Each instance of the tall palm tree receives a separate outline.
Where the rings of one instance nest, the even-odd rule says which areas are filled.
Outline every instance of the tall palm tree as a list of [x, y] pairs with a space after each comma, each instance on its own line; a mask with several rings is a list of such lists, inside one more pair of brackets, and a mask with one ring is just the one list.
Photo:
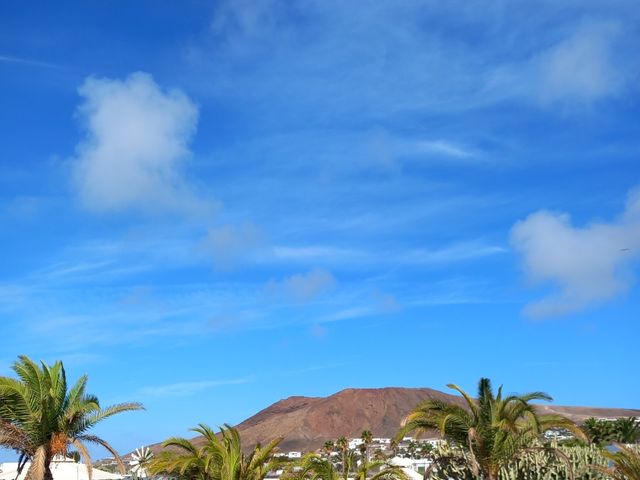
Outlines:
[[373, 440], [373, 433], [369, 430], [364, 430], [361, 434], [361, 438], [362, 442], [360, 446], [360, 452], [364, 460], [367, 461], [369, 460], [369, 447]]
[[90, 476], [92, 462], [86, 444], [99, 444], [115, 456], [124, 474], [124, 466], [114, 448], [101, 438], [87, 433], [96, 424], [114, 415], [127, 411], [139, 410], [143, 408], [140, 403], [125, 403], [101, 408], [97, 397], [86, 393], [88, 377], [84, 374], [69, 390], [63, 364], [59, 361], [50, 366], [42, 362], [38, 365], [26, 356], [20, 356], [12, 367], [18, 378], [0, 377], [0, 445], [16, 450], [20, 454], [19, 468], [20, 472], [27, 461], [32, 461], [27, 473], [26, 480], [52, 480], [50, 465], [55, 455], [67, 455], [69, 446], [73, 446], [84, 460]]
[[346, 437], [342, 436], [337, 439], [335, 443], [336, 447], [340, 450], [341, 455], [342, 471], [345, 479], [346, 479], [351, 468], [351, 464], [352, 464], [354, 460], [353, 456], [349, 454], [349, 442]]
[[190, 430], [204, 437], [204, 444], [198, 447], [192, 442], [186, 439], [178, 437], [171, 438], [163, 443], [163, 447], [172, 449], [163, 452], [150, 462], [149, 470], [153, 474], [167, 473], [194, 480], [263, 480], [269, 471], [277, 469], [285, 460], [274, 457], [275, 450], [282, 439], [275, 439], [263, 447], [259, 444], [247, 456], [243, 451], [240, 435], [236, 429], [226, 425], [222, 427], [219, 435], [207, 425], [201, 424]]
[[463, 405], [437, 400], [428, 400], [419, 405], [406, 417], [396, 439], [402, 438], [410, 432], [439, 431], [443, 437], [467, 451], [471, 469], [476, 478], [488, 480], [497, 480], [499, 469], [534, 447], [539, 437], [545, 430], [553, 427], [566, 428], [581, 438], [585, 438], [583, 432], [570, 420], [558, 415], [539, 415], [531, 402], [537, 400], [551, 401], [551, 397], [544, 392], [534, 392], [522, 395], [503, 396], [501, 386], [495, 396], [489, 379], [483, 378], [479, 380], [477, 400], [453, 383], [447, 386], [462, 395]]
[[617, 444], [616, 446], [619, 450], [616, 452], [611, 452], [603, 449], [602, 454], [613, 464], [609, 467], [593, 466], [594, 469], [609, 476], [614, 480], [640, 480], [640, 450], [634, 447]]

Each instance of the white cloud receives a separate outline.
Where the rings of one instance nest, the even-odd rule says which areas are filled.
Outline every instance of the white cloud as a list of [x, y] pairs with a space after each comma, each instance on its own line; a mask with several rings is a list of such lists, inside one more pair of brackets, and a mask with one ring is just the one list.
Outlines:
[[346, 308], [325, 316], [320, 319], [323, 322], [332, 322], [348, 320], [364, 317], [371, 316], [379, 314], [380, 313], [370, 306], [358, 306]]
[[163, 397], [180, 397], [193, 395], [212, 388], [229, 385], [246, 384], [249, 380], [245, 378], [238, 378], [238, 379], [211, 381], [210, 380], [190, 382], [181, 382], [164, 385], [143, 388], [139, 390], [139, 394], [144, 396]]
[[254, 225], [249, 223], [238, 225], [227, 225], [220, 227], [210, 229], [203, 243], [203, 247], [206, 252], [211, 255], [216, 268], [226, 270], [234, 267], [240, 261], [243, 256], [259, 247], [263, 242], [263, 235], [259, 228]]
[[625, 83], [624, 70], [616, 65], [614, 52], [618, 29], [613, 23], [585, 25], [567, 39], [554, 46], [537, 60], [538, 80], [537, 88], [539, 97], [543, 103], [551, 103], [557, 101], [573, 101], [581, 103], [589, 103], [617, 93]]
[[536, 212], [514, 226], [511, 232], [512, 245], [522, 255], [526, 272], [532, 281], [538, 283], [551, 283], [560, 290], [556, 293], [526, 307], [525, 312], [533, 317], [540, 317], [567, 314], [610, 299], [628, 290], [633, 282], [631, 266], [640, 256], [640, 190], [636, 190], [629, 195], [624, 213], [617, 219], [609, 223], [593, 223], [583, 227], [574, 227], [568, 214], [545, 211]]
[[0, 55], [0, 62], [5, 63], [9, 63], [21, 65], [37, 67], [54, 68], [59, 68], [59, 66], [51, 63], [25, 58], [4, 55]]
[[283, 245], [273, 247], [272, 251], [273, 255], [277, 260], [290, 261], [296, 261], [307, 262], [311, 260], [316, 260], [341, 259], [346, 260], [350, 258], [360, 257], [364, 254], [361, 251], [324, 245], [293, 246]]
[[329, 271], [321, 269], [314, 269], [306, 273], [299, 273], [286, 278], [281, 281], [271, 280], [267, 285], [267, 292], [272, 295], [277, 296], [281, 296], [296, 301], [309, 301], [325, 293], [335, 286], [336, 282], [335, 278]]
[[196, 129], [199, 109], [185, 94], [177, 90], [163, 91], [149, 74], [135, 73], [123, 80], [89, 77], [79, 89], [79, 93], [84, 99], [77, 112], [86, 130], [86, 136], [79, 145], [72, 163], [74, 185], [83, 204], [88, 209], [99, 212], [116, 212], [130, 209], [149, 212], [158, 211], [199, 211], [206, 206], [198, 201], [190, 190], [181, 171], [181, 164], [190, 154], [188, 144]]
[[276, 260], [294, 263], [315, 261], [319, 263], [344, 265], [363, 264], [369, 265], [378, 264], [429, 264], [448, 263], [468, 261], [505, 253], [507, 249], [498, 245], [489, 245], [480, 240], [470, 240], [451, 244], [440, 247], [413, 249], [402, 252], [351, 249], [324, 245], [293, 246], [281, 245], [273, 247], [271, 253]]
[[[312, 124], [315, 118], [335, 118], [368, 118], [376, 123], [399, 112], [433, 112], [449, 114], [507, 102], [546, 103], [587, 103], [608, 97], [631, 85], [638, 72], [639, 65], [633, 46], [638, 43], [637, 10], [631, 1], [611, 2], [605, 8], [597, 2], [540, 2], [525, 5], [521, 2], [491, 2], [489, 8], [484, 2], [380, 1], [369, 4], [366, 13], [350, 2], [331, 0], [306, 2], [302, 5], [280, 0], [241, 1], [222, 0], [217, 2], [209, 37], [189, 48], [189, 60], [198, 73], [194, 88], [220, 99], [237, 98], [236, 105], [248, 105], [252, 114], [260, 110], [260, 118], [299, 119], [302, 110], [306, 122]], [[287, 108], [272, 109], [273, 101], [285, 101]], [[242, 70], [235, 68], [236, 61], [245, 66]]]
[[403, 260], [409, 263], [420, 263], [429, 264], [458, 262], [472, 260], [505, 253], [507, 250], [503, 247], [495, 245], [487, 245], [479, 241], [467, 241], [465, 242], [454, 243], [440, 248], [411, 250], [404, 254]]
[[474, 152], [462, 146], [450, 141], [443, 140], [417, 141], [414, 148], [417, 152], [424, 153], [431, 153], [453, 158], [458, 159], [467, 159], [476, 156]]

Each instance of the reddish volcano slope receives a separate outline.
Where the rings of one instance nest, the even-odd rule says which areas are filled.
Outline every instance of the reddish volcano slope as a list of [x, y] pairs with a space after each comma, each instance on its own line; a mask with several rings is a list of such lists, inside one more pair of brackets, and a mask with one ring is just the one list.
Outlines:
[[[427, 399], [437, 399], [461, 403], [461, 397], [426, 388], [381, 388], [379, 389], [347, 389], [327, 397], [307, 397], [295, 396], [277, 402], [237, 425], [243, 439], [243, 443], [249, 447], [258, 442], [264, 443], [276, 437], [284, 437], [281, 447], [282, 451], [298, 450], [307, 451], [317, 449], [327, 440], [345, 436], [349, 438], [358, 437], [363, 430], [370, 430], [377, 437], [393, 437], [405, 415], [419, 403]], [[607, 408], [573, 407], [552, 406], [544, 405], [539, 408], [546, 413], [559, 413], [579, 422], [589, 417], [617, 417], [640, 416], [640, 410]], [[151, 448], [158, 449], [160, 445], [155, 445]]]

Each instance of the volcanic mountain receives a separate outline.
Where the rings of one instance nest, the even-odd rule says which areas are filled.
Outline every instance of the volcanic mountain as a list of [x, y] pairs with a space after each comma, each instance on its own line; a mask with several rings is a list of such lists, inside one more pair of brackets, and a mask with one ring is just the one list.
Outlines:
[[[436, 399], [463, 404], [461, 397], [428, 388], [390, 388], [372, 389], [346, 389], [327, 397], [312, 397], [294, 396], [277, 402], [244, 421], [236, 426], [242, 436], [243, 444], [250, 448], [258, 442], [265, 443], [277, 437], [285, 438], [280, 445], [280, 451], [310, 451], [320, 448], [325, 441], [343, 436], [350, 438], [359, 437], [363, 430], [370, 430], [375, 437], [394, 437], [403, 418], [419, 403], [428, 399]], [[579, 423], [590, 417], [621, 417], [640, 416], [640, 409], [626, 409], [554, 406], [550, 405], [539, 405], [540, 413], [555, 413], [563, 415]], [[160, 450], [160, 444], [152, 445], [151, 450]], [[202, 439], [197, 437], [193, 440], [197, 445]]]

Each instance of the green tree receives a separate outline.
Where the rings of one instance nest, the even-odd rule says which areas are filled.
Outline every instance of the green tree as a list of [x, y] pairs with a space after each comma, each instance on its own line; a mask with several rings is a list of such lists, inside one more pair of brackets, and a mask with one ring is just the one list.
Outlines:
[[373, 440], [373, 436], [372, 432], [368, 430], [364, 430], [361, 434], [361, 438], [362, 442], [360, 445], [360, 451], [361, 455], [365, 461], [369, 461], [369, 448]]
[[279, 468], [286, 460], [274, 457], [278, 445], [282, 439], [275, 439], [263, 447], [259, 443], [248, 455], [244, 453], [239, 432], [228, 425], [223, 426], [218, 435], [208, 425], [201, 424], [190, 430], [203, 436], [205, 441], [202, 446], [197, 446], [188, 439], [177, 437], [171, 438], [163, 443], [163, 447], [170, 449], [163, 452], [150, 462], [149, 471], [153, 474], [168, 474], [194, 480], [263, 480], [269, 471]]
[[599, 420], [592, 417], [584, 421], [582, 428], [592, 443], [599, 445], [604, 445], [613, 442], [613, 423], [609, 421]]
[[628, 418], [619, 418], [614, 422], [615, 440], [617, 443], [626, 444], [636, 443], [640, 438], [640, 421], [634, 417]]
[[601, 420], [592, 417], [588, 419], [583, 423], [582, 428], [589, 438], [591, 442], [600, 445], [608, 445], [615, 442], [620, 443], [636, 443], [640, 437], [640, 421], [634, 417], [626, 418], [619, 418], [613, 421], [609, 420]]
[[412, 440], [408, 443], [407, 449], [407, 453], [409, 457], [409, 458], [413, 459], [415, 458], [418, 447], [418, 443]]
[[616, 446], [619, 450], [615, 452], [611, 452], [607, 450], [603, 450], [602, 454], [611, 462], [611, 466], [607, 467], [597, 466], [593, 467], [598, 471], [610, 476], [614, 480], [640, 480], [640, 450], [636, 447], [626, 446], [617, 444]]
[[341, 455], [341, 459], [342, 471], [344, 475], [348, 475], [348, 473], [354, 460], [352, 456], [349, 451], [349, 443], [346, 437], [342, 436], [336, 440], [335, 445], [339, 450]]
[[406, 476], [400, 467], [391, 465], [384, 461], [371, 461], [373, 462], [362, 461], [358, 467], [353, 452], [349, 452], [346, 463], [350, 467], [346, 470], [344, 469], [338, 470], [332, 462], [314, 453], [306, 455], [301, 461], [297, 463], [290, 469], [286, 478], [293, 480], [346, 480], [349, 478], [355, 478], [355, 480], [407, 480]]
[[537, 400], [551, 401], [550, 396], [542, 392], [535, 392], [522, 395], [503, 396], [501, 386], [495, 396], [489, 379], [483, 378], [479, 381], [477, 400], [453, 383], [447, 386], [462, 395], [463, 405], [437, 400], [428, 400], [417, 406], [404, 421], [395, 439], [400, 439], [410, 432], [439, 431], [443, 437], [466, 451], [472, 473], [477, 479], [496, 480], [501, 467], [516, 459], [521, 454], [532, 449], [543, 432], [552, 427], [565, 428], [580, 436], [584, 436], [581, 430], [569, 419], [556, 415], [539, 415], [531, 402]]
[[327, 456], [328, 455], [331, 454], [335, 449], [335, 445], [333, 441], [331, 440], [327, 440], [329, 441], [325, 441], [323, 445], [323, 450]]
[[114, 415], [124, 412], [143, 409], [140, 403], [125, 403], [102, 408], [97, 397], [86, 393], [88, 377], [84, 375], [70, 388], [68, 388], [65, 370], [62, 362], [57, 362], [50, 366], [43, 362], [39, 365], [25, 356], [20, 356], [12, 367], [18, 378], [0, 377], [0, 446], [15, 450], [20, 455], [19, 470], [23, 468], [27, 461], [32, 461], [26, 475], [27, 480], [52, 480], [52, 473], [50, 467], [54, 455], [66, 455], [70, 446], [74, 447], [83, 459], [91, 476], [91, 460], [86, 444], [98, 444], [114, 455], [124, 474], [124, 467], [116, 451], [104, 440], [87, 432], [96, 424]]

